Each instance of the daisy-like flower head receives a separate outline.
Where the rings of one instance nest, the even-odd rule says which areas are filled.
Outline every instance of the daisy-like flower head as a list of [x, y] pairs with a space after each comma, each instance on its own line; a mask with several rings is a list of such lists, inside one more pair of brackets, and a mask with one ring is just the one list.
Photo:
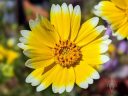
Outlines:
[[75, 83], [80, 87], [83, 88], [87, 88], [89, 84], [93, 84], [93, 79], [99, 79], [99, 75], [95, 68], [96, 67], [108, 61], [110, 59], [104, 54], [107, 50], [108, 48], [108, 44], [112, 41], [108, 39], [108, 35], [103, 36], [102, 32], [106, 29], [103, 25], [97, 26], [98, 22], [99, 22], [99, 18], [95, 17], [91, 19], [86, 22], [80, 27], [81, 17], [81, 11], [80, 6], [76, 5], [73, 9], [73, 6], [71, 4], [68, 6], [64, 3], [63, 2], [62, 6], [56, 5], [53, 4], [51, 8], [50, 21], [49, 21], [45, 18], [40, 16], [34, 21], [29, 21], [31, 30], [32, 31], [22, 30], [21, 33], [23, 37], [20, 38], [21, 43], [18, 44], [19, 47], [23, 49], [24, 54], [30, 58], [26, 63], [26, 67], [27, 66], [34, 69], [34, 71], [26, 78], [26, 82], [31, 84], [33, 86], [38, 86], [36, 91], [40, 91], [45, 89], [52, 84], [52, 89], [54, 93], [61, 93], [65, 91], [66, 89], [66, 92], [70, 92], [72, 90]]
[[113, 29], [114, 33], [113, 35], [117, 36], [117, 39], [120, 40], [126, 38], [128, 38], [128, 0], [111, 0], [109, 1], [102, 1], [97, 5], [94, 7], [94, 13], [99, 16], [103, 18], [105, 20], [110, 24], [112, 29]]

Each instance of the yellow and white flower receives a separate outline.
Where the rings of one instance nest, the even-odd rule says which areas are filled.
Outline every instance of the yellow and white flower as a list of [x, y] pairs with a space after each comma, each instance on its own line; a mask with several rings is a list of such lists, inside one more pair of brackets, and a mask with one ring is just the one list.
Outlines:
[[128, 0], [111, 0], [109, 1], [101, 1], [99, 4], [94, 7], [94, 12], [96, 15], [101, 17], [105, 20], [110, 24], [112, 29], [113, 29], [114, 33], [113, 35], [117, 36], [117, 39], [120, 40], [126, 38], [128, 38]]
[[31, 84], [33, 86], [38, 86], [36, 91], [40, 91], [45, 89], [52, 84], [52, 89], [54, 93], [63, 93], [64, 91], [69, 92], [73, 89], [75, 83], [80, 87], [86, 89], [90, 83], [91, 84], [92, 84], [94, 79], [99, 79], [99, 74], [96, 70], [95, 67], [99, 66], [109, 60], [109, 57], [104, 54], [107, 50], [108, 48], [108, 44], [112, 41], [110, 40], [109, 40], [107, 35], [103, 35], [102, 31], [103, 32], [106, 28], [103, 25], [97, 26], [99, 19], [98, 17], [95, 17], [89, 20], [82, 24], [81, 28], [80, 26], [81, 20], [81, 10], [79, 5], [75, 6], [74, 9], [71, 4], [67, 6], [64, 2], [62, 6], [56, 5], [53, 4], [51, 8], [50, 21], [50, 23], [46, 18], [39, 16], [35, 21], [31, 20], [29, 21], [30, 25], [31, 31], [26, 30], [22, 30], [21, 33], [23, 37], [20, 38], [20, 42], [22, 42], [17, 45], [24, 50], [23, 53], [30, 58], [26, 63], [25, 65], [29, 67], [34, 69], [34, 71], [26, 78], [26, 82]]

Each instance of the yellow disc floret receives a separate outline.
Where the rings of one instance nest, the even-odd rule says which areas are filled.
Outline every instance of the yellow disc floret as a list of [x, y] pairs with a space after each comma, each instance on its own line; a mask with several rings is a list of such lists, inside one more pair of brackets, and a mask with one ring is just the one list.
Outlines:
[[55, 45], [54, 52], [55, 58], [57, 63], [58, 63], [65, 67], [69, 67], [75, 65], [77, 61], [78, 63], [81, 57], [81, 55], [80, 48], [77, 46], [76, 45], [74, 42], [71, 42], [67, 40], [68, 41], [59, 41], [59, 43]]

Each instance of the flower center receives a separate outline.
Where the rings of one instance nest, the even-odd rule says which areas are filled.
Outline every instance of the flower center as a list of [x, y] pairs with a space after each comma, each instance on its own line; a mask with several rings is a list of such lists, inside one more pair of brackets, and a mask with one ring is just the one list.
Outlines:
[[78, 61], [79, 63], [79, 59], [80, 60], [82, 55], [81, 54], [80, 49], [77, 45], [76, 47], [76, 44], [67, 40], [68, 41], [59, 41], [59, 43], [55, 45], [54, 49], [54, 53], [56, 60], [55, 58], [56, 62], [57, 63], [63, 66], [64, 67], [69, 67], [75, 65]]

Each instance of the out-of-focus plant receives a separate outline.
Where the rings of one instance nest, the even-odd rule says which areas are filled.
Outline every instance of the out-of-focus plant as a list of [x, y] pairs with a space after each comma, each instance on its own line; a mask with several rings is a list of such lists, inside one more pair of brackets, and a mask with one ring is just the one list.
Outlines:
[[[14, 68], [13, 64], [15, 60], [19, 57], [19, 53], [16, 51], [15, 51], [13, 46], [15, 45], [14, 40], [15, 39], [10, 38], [12, 39], [8, 39], [4, 47], [4, 44], [0, 44], [0, 70], [3, 76], [7, 77], [11, 77], [15, 75], [14, 74], [13, 68]], [[0, 79], [2, 78], [1, 76]]]
[[127, 52], [128, 53], [127, 49], [128, 51], [128, 44], [126, 40], [122, 40], [118, 42], [116, 38], [113, 36], [112, 35], [112, 31], [110, 27], [109, 28], [109, 24], [106, 31], [106, 35], [109, 35], [112, 41], [113, 42], [109, 45], [108, 52], [109, 57], [111, 58], [109, 62], [108, 60], [108, 62], [104, 64], [104, 66], [103, 70], [107, 72], [111, 72], [110, 71], [112, 72], [117, 69], [117, 68], [121, 66], [121, 64], [128, 64], [128, 60], [125, 58], [128, 56]]

